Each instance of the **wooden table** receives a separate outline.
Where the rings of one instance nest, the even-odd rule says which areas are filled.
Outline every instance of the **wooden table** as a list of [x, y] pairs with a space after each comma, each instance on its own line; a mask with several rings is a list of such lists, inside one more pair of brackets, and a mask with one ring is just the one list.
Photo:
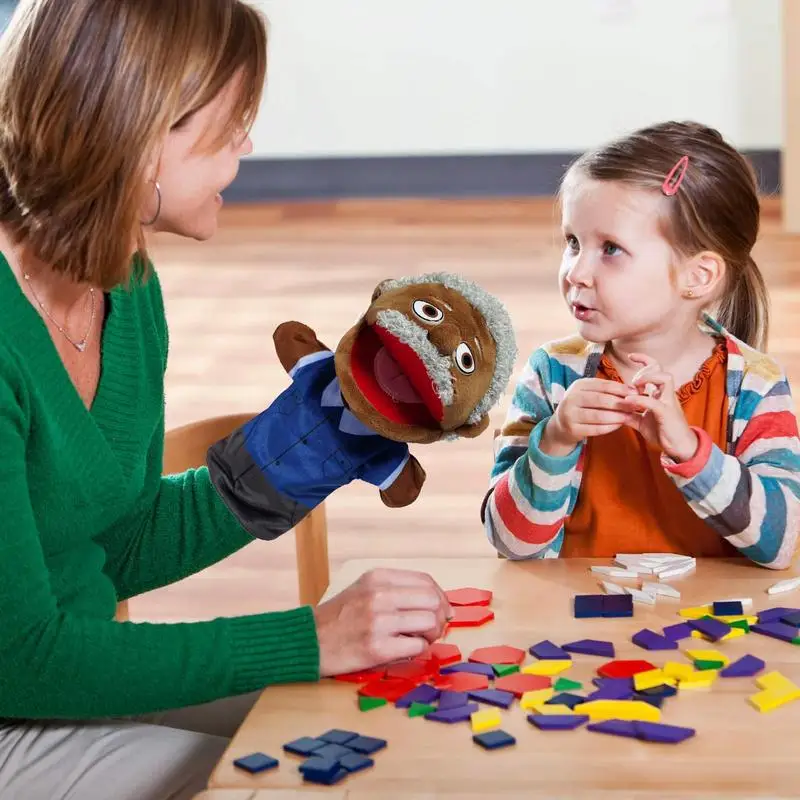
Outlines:
[[[745, 700], [758, 690], [753, 679], [719, 679], [710, 690], [686, 691], [665, 701], [662, 722], [697, 728], [696, 736], [676, 746], [652, 744], [587, 731], [543, 732], [532, 727], [517, 704], [503, 712], [503, 728], [517, 738], [516, 746], [486, 753], [471, 741], [470, 723], [449, 725], [411, 718], [391, 704], [369, 712], [358, 711], [355, 685], [336, 681], [271, 687], [263, 693], [212, 775], [210, 787], [318, 790], [350, 800], [449, 798], [617, 798], [799, 797], [800, 701], [762, 715]], [[588, 567], [605, 561], [553, 560], [534, 562], [456, 558], [445, 560], [359, 560], [346, 563], [335, 579], [327, 596], [339, 591], [369, 569], [380, 565], [416, 569], [430, 573], [446, 589], [471, 586], [493, 590], [495, 620], [482, 627], [451, 630], [446, 640], [459, 645], [465, 660], [477, 646], [504, 644], [525, 648], [545, 638], [561, 644], [585, 637], [614, 641], [618, 658], [644, 658], [658, 665], [685, 658], [677, 651], [649, 653], [630, 643], [632, 634], [645, 627], [656, 629], [680, 621], [677, 609], [729, 598], [753, 597], [754, 611], [775, 606], [800, 606], [800, 592], [771, 596], [765, 588], [799, 570], [777, 573], [736, 561], [700, 561], [694, 574], [672, 582], [683, 593], [680, 601], [659, 598], [655, 608], [636, 604], [634, 619], [573, 619], [571, 601], [575, 594], [601, 591]], [[282, 752], [282, 744], [298, 737], [318, 735], [331, 728], [343, 728], [386, 739], [389, 747], [375, 755], [375, 766], [331, 788], [303, 785], [297, 758]], [[800, 683], [800, 648], [752, 633], [714, 646], [694, 639], [681, 641], [680, 648], [718, 647], [733, 659], [750, 652], [766, 660], [767, 666]], [[280, 768], [254, 778], [233, 767], [232, 760], [259, 750], [281, 759]], [[604, 659], [577, 655], [566, 676], [589, 684]], [[282, 792], [273, 797], [302, 797]]]

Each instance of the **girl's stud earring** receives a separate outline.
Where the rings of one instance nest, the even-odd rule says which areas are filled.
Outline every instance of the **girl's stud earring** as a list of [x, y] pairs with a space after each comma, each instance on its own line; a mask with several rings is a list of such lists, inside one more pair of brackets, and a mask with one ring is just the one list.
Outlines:
[[684, 297], [690, 298], [694, 296], [694, 294], [692, 290], [688, 290], [684, 293]]

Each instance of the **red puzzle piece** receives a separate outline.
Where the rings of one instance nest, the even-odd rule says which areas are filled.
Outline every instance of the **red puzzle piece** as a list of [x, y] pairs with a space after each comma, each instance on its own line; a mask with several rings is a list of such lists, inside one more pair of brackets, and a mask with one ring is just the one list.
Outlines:
[[511, 692], [517, 697], [521, 697], [525, 692], [537, 690], [551, 687], [553, 681], [548, 677], [520, 673], [517, 673], [500, 678], [497, 678], [494, 682], [494, 688], [500, 690]]
[[605, 678], [628, 678], [640, 673], [656, 669], [656, 666], [649, 662], [644, 660], [615, 660], [606, 663], [597, 669], [598, 675]]
[[452, 606], [489, 606], [493, 596], [491, 591], [473, 588], [461, 588], [450, 590], [445, 592], [446, 597]]
[[380, 680], [372, 681], [359, 689], [357, 694], [367, 697], [376, 697], [383, 698], [390, 702], [394, 702], [405, 694], [418, 686], [418, 682], [402, 678], [387, 678]]
[[423, 682], [432, 676], [438, 674], [440, 665], [432, 660], [424, 661], [415, 659], [410, 661], [397, 662], [388, 666], [385, 674], [387, 678], [401, 678], [418, 682]]
[[433, 680], [435, 688], [460, 692], [468, 692], [489, 689], [489, 680], [486, 676], [469, 673], [452, 673], [439, 676]]
[[525, 651], [518, 648], [502, 645], [504, 646], [485, 647], [476, 649], [469, 657], [469, 661], [491, 665], [496, 664], [521, 664], [525, 657]]
[[487, 608], [479, 606], [453, 606], [454, 617], [448, 623], [449, 627], [462, 627], [479, 626], [488, 622], [494, 619], [494, 612]]
[[422, 656], [420, 656], [420, 660], [435, 661], [437, 666], [445, 666], [454, 663], [459, 663], [462, 659], [462, 655], [457, 645], [446, 643], [438, 642], [431, 645], [426, 653]]
[[364, 683], [382, 678], [385, 674], [385, 668], [379, 668], [349, 673], [333, 676], [335, 680], [353, 683]]

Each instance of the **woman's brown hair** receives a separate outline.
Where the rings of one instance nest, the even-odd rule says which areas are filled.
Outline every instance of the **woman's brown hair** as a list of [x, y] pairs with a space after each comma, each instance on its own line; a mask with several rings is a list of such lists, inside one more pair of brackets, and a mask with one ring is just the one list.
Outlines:
[[580, 175], [603, 181], [618, 181], [640, 189], [660, 191], [666, 177], [683, 156], [688, 156], [688, 167], [676, 195], [664, 198], [669, 211], [665, 218], [665, 234], [676, 251], [684, 256], [691, 256], [709, 250], [721, 256], [726, 263], [726, 277], [723, 290], [712, 315], [734, 336], [756, 349], [766, 349], [769, 324], [769, 297], [763, 276], [751, 255], [759, 231], [760, 211], [756, 178], [753, 170], [746, 158], [725, 141], [718, 131], [693, 122], [667, 122], [641, 129], [582, 156], [568, 170], [565, 183]]
[[267, 41], [266, 22], [257, 10], [240, 0], [21, 0], [0, 42], [0, 223], [33, 257], [79, 282], [92, 281], [107, 290], [128, 282], [133, 268], [132, 251], [135, 242], [145, 256], [141, 214], [156, 193], [145, 172], [171, 128], [210, 102], [233, 79], [241, 76], [239, 97], [228, 127], [218, 133], [214, 147], [242, 128], [249, 129], [258, 110], [265, 77]]

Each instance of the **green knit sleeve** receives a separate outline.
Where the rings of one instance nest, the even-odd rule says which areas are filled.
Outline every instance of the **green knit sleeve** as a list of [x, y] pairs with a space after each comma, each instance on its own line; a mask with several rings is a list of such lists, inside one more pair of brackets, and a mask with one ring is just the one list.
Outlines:
[[[82, 719], [113, 715], [129, 715], [195, 704], [258, 689], [272, 683], [317, 680], [319, 673], [319, 647], [311, 608], [184, 624], [119, 623], [105, 617], [106, 609], [76, 609], [60, 598], [70, 598], [70, 588], [54, 584], [57, 579], [43, 550], [27, 477], [26, 444], [31, 422], [30, 397], [18, 366], [0, 358], [0, 550], [0, 717]], [[139, 533], [142, 554], [157, 532], [183, 538], [188, 548], [197, 529], [188, 519], [209, 519], [209, 531], [216, 519], [210, 491], [203, 489], [203, 477], [193, 475], [166, 482]], [[200, 564], [204, 559], [196, 553], [186, 563]], [[142, 574], [157, 574], [152, 564]]]

